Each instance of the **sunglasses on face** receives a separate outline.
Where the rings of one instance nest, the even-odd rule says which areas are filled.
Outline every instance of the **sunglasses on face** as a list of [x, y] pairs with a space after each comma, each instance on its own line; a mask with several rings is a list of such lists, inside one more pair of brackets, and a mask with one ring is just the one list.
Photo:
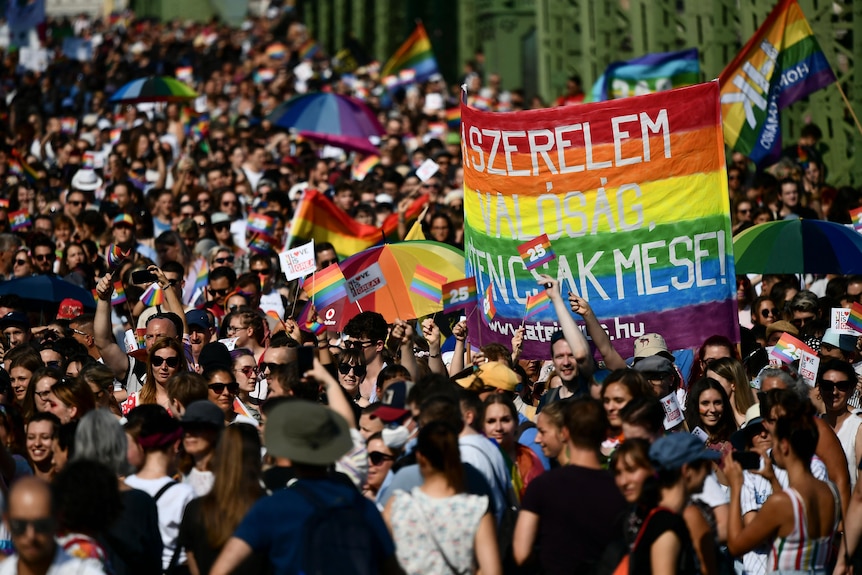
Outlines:
[[349, 340], [345, 342], [345, 347], [349, 349], [362, 349], [373, 346], [375, 343], [369, 340], [367, 341], [358, 340]]
[[767, 318], [771, 316], [776, 317], [778, 316], [777, 310], [774, 308], [770, 308], [772, 309], [762, 309], [761, 311], [761, 315], [763, 318]]
[[239, 392], [239, 384], [236, 382], [226, 383], [219, 383], [209, 384], [208, 387], [211, 390], [217, 395], [222, 395], [226, 388], [230, 394], [235, 395]]
[[341, 363], [338, 367], [339, 372], [343, 375], [348, 375], [352, 370], [355, 376], [360, 378], [366, 376], [366, 366], [362, 365], [353, 365], [345, 363]]
[[152, 367], [159, 367], [165, 362], [169, 368], [176, 368], [179, 364], [179, 360], [178, 356], [171, 356], [166, 358], [158, 355], [154, 355], [151, 360]]
[[219, 223], [221, 224], [215, 224], [212, 228], [216, 231], [225, 231], [229, 229], [229, 224]]
[[14, 536], [23, 536], [27, 531], [28, 527], [32, 527], [35, 533], [44, 535], [52, 533], [54, 526], [54, 520], [51, 518], [44, 518], [28, 520], [24, 519], [13, 519], [8, 519], [10, 532]]
[[820, 382], [819, 386], [821, 390], [821, 393], [832, 394], [836, 388], [839, 392], [846, 393], [851, 387], [851, 383], [849, 380], [845, 380], [834, 382], [824, 380]]
[[232, 256], [227, 256], [229, 257], [215, 258], [214, 261], [215, 263], [222, 264], [229, 264], [234, 262], [234, 257]]
[[331, 259], [321, 262], [320, 266], [321, 268], [325, 268], [331, 265], [339, 263], [337, 259]]
[[208, 290], [211, 295], [214, 296], [225, 296], [229, 293], [230, 289], [229, 288], [217, 289], [209, 288]]
[[271, 372], [277, 366], [282, 364], [271, 362], [261, 362], [259, 365], [259, 373]]
[[233, 371], [240, 372], [244, 374], [248, 378], [252, 377], [252, 375], [258, 371], [258, 366], [244, 366], [240, 368]]
[[51, 254], [34, 254], [33, 258], [39, 261], [47, 261], [51, 256]]
[[68, 204], [72, 206], [83, 206], [85, 202], [81, 201], [67, 201]]
[[270, 275], [271, 271], [271, 268], [264, 268], [262, 269], [256, 269], [250, 270], [260, 275]]
[[395, 459], [394, 456], [383, 453], [381, 452], [375, 451], [368, 453], [368, 457], [371, 464], [375, 466], [381, 465], [385, 461], [391, 461]]
[[16, 259], [14, 263], [16, 265], [23, 266], [28, 264], [27, 260], [23, 259]]

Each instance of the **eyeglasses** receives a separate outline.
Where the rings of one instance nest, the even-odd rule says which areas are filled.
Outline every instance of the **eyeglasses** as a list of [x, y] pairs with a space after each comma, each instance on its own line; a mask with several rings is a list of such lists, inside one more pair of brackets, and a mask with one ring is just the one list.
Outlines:
[[208, 387], [211, 390], [217, 395], [221, 395], [227, 389], [230, 394], [235, 395], [239, 392], [239, 384], [236, 382], [226, 383], [217, 383], [209, 384]]
[[159, 367], [165, 362], [169, 368], [174, 368], [178, 367], [179, 363], [179, 356], [164, 357], [156, 355], [151, 358], [151, 363], [153, 367]]
[[40, 534], [49, 534], [53, 532], [55, 524], [53, 518], [44, 518], [27, 520], [25, 519], [17, 519], [9, 518], [8, 522], [10, 531], [13, 536], [19, 537], [24, 535], [27, 531], [28, 527], [32, 527], [35, 533]]
[[361, 364], [353, 365], [345, 363], [340, 363], [338, 367], [338, 371], [343, 375], [348, 375], [352, 370], [355, 376], [360, 378], [366, 376], [366, 366]]
[[208, 288], [209, 293], [213, 296], [225, 296], [229, 293], [230, 289], [231, 288], [216, 289], [212, 288]]
[[240, 372], [244, 374], [248, 378], [252, 377], [252, 375], [258, 371], [258, 366], [244, 366], [234, 370], [235, 373]]
[[221, 204], [223, 206], [227, 206], [238, 205], [238, 202], [234, 201], [222, 201]]
[[368, 458], [370, 463], [375, 466], [381, 465], [385, 461], [394, 461], [395, 457], [378, 451], [368, 452]]
[[368, 340], [369, 341], [355, 340], [349, 340], [345, 342], [345, 347], [349, 349], [364, 349], [373, 346], [375, 342]]
[[761, 311], [761, 315], [763, 318], [767, 318], [771, 316], [773, 317], [777, 317], [778, 313], [776, 308], [768, 308], [766, 309], [762, 309]]
[[280, 365], [282, 364], [271, 362], [261, 362], [259, 365], [259, 373], [264, 373], [268, 371], [270, 372]]
[[227, 334], [228, 333], [234, 333], [240, 331], [245, 328], [241, 326], [237, 326], [229, 325], [226, 329]]
[[52, 254], [48, 253], [49, 254], [34, 254], [33, 258], [39, 261], [45, 261], [49, 260], [50, 257], [51, 259]]
[[821, 393], [832, 394], [836, 389], [842, 393], [846, 393], [850, 389], [851, 385], [851, 380], [846, 380], [836, 381], [834, 382], [825, 380], [821, 380], [819, 384], [820, 389]]
[[23, 266], [28, 264], [27, 260], [23, 259], [16, 259], [14, 263], [14, 264], [19, 266]]
[[251, 271], [256, 273], [260, 275], [267, 275], [267, 276], [271, 274], [271, 268], [263, 268], [261, 269], [252, 269]]
[[216, 258], [213, 260], [215, 263], [222, 264], [227, 264], [232, 263], [234, 262], [234, 258], [233, 256], [229, 256], [227, 257], [220, 258]]
[[51, 392], [50, 388], [49, 390], [43, 391], [34, 391], [34, 395], [40, 400], [44, 402], [47, 402]]

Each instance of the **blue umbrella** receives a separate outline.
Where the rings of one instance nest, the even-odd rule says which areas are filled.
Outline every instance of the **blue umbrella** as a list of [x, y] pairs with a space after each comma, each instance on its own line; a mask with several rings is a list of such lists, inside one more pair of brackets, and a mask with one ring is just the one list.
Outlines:
[[335, 94], [318, 92], [298, 96], [278, 106], [268, 117], [273, 125], [286, 129], [293, 129], [302, 136], [334, 146], [369, 154], [376, 154], [380, 151], [369, 141], [370, 137], [383, 135], [384, 130], [371, 110], [358, 100]]
[[851, 227], [827, 221], [808, 219], [783, 220], [756, 225], [738, 234], [733, 241], [736, 273], [767, 273], [862, 274], [862, 235]]
[[116, 91], [110, 99], [110, 103], [125, 103], [129, 104], [147, 102], [182, 102], [197, 98], [198, 94], [190, 87], [174, 78], [161, 76], [153, 76], [134, 80], [126, 84]]
[[29, 277], [14, 279], [0, 283], [0, 295], [14, 294], [20, 296], [24, 301], [28, 311], [39, 311], [57, 306], [63, 299], [70, 298], [80, 301], [86, 309], [95, 310], [95, 303], [92, 293], [56, 276], [42, 275], [35, 275]]

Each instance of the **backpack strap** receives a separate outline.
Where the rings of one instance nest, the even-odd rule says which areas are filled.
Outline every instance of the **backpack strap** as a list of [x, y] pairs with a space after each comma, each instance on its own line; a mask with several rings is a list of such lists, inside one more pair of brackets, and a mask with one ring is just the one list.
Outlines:
[[654, 515], [660, 511], [665, 511], [672, 512], [668, 509], [663, 507], [657, 506], [652, 509], [644, 520], [639, 530], [631, 549], [633, 551], [637, 546], [645, 532], [647, 526], [650, 520]]
[[172, 480], [166, 484], [156, 492], [156, 493], [153, 497], [154, 502], [157, 502], [164, 494], [167, 491], [173, 486], [178, 484], [178, 481]]

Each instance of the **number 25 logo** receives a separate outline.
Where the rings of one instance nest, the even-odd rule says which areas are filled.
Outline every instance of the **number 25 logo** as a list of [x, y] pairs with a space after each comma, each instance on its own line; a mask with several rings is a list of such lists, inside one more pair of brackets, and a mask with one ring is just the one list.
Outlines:
[[542, 245], [537, 245], [530, 248], [526, 251], [528, 252], [530, 262], [535, 261], [545, 256], [546, 252]]

